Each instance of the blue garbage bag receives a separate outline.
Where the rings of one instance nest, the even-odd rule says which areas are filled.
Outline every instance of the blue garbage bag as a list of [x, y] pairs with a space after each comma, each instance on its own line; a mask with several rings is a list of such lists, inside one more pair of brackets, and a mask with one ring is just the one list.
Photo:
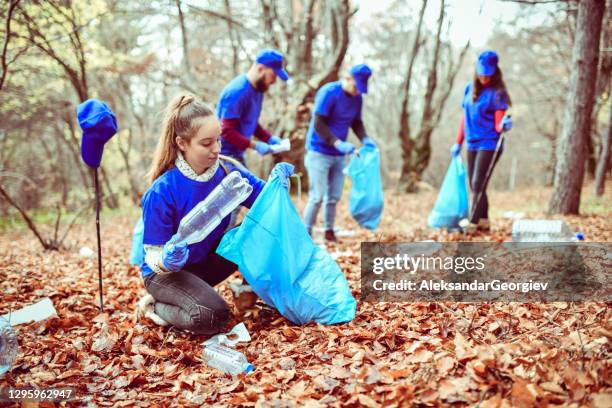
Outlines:
[[460, 156], [457, 156], [452, 159], [440, 189], [439, 194], [433, 209], [428, 218], [428, 226], [435, 228], [458, 228], [460, 219], [467, 218], [469, 209], [466, 171]]
[[351, 321], [355, 317], [356, 305], [347, 281], [338, 265], [326, 251], [314, 244], [278, 175], [272, 175], [240, 226], [231, 230], [224, 235], [217, 249], [218, 254], [238, 265], [239, 269], [256, 294], [268, 305], [277, 309], [281, 315], [296, 324], [305, 324], [312, 321], [324, 324], [333, 324]]
[[384, 204], [382, 183], [380, 172], [380, 153], [377, 147], [369, 145], [365, 145], [359, 149], [359, 154], [352, 157], [347, 168], [347, 172], [352, 181], [352, 185], [349, 195], [349, 207], [351, 215], [361, 226], [371, 230], [375, 230], [379, 224], [381, 219]]
[[142, 216], [140, 217], [133, 231], [132, 246], [130, 254], [130, 258], [129, 263], [132, 265], [141, 265], [144, 261], [144, 257], [145, 255], [143, 245], [144, 224]]

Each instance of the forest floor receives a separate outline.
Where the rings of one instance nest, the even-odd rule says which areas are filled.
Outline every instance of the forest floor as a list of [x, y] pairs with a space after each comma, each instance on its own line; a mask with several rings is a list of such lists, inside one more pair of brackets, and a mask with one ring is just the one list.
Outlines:
[[[134, 216], [103, 214], [101, 221], [103, 243], [105, 314], [98, 310], [97, 260], [78, 255], [82, 245], [95, 249], [95, 222], [77, 226], [70, 235], [72, 250], [44, 252], [28, 230], [18, 229], [0, 235], [0, 315], [50, 296], [59, 316], [39, 323], [16, 326], [21, 351], [12, 370], [0, 379], [0, 386], [75, 387], [78, 399], [68, 405], [83, 406], [276, 406], [458, 406], [477, 405], [481, 407], [581, 406], [612, 407], [611, 363], [612, 309], [604, 302], [504, 303], [372, 303], [360, 301], [360, 241], [472, 240], [509, 241], [512, 221], [502, 215], [508, 211], [524, 211], [527, 218], [545, 217], [550, 188], [491, 193], [493, 232], [470, 237], [427, 230], [426, 219], [436, 197], [435, 191], [403, 196], [391, 190], [385, 193], [385, 213], [377, 233], [361, 230], [348, 214], [346, 194], [339, 206], [338, 227], [356, 233], [328, 246], [328, 251], [342, 254], [337, 259], [357, 300], [357, 315], [351, 323], [332, 326], [314, 324], [295, 326], [260, 301], [240, 318], [237, 313], [227, 328], [244, 321], [253, 341], [237, 345], [256, 369], [251, 375], [232, 378], [206, 366], [202, 359], [202, 342], [207, 338], [135, 318], [136, 301], [145, 293], [138, 269], [128, 264]], [[608, 184], [605, 197], [594, 197], [591, 186], [584, 187], [582, 215], [563, 217], [574, 231], [582, 231], [587, 241], [612, 242], [612, 184]], [[231, 306], [232, 294], [225, 282], [217, 288]], [[295, 205], [302, 209], [305, 197]]]

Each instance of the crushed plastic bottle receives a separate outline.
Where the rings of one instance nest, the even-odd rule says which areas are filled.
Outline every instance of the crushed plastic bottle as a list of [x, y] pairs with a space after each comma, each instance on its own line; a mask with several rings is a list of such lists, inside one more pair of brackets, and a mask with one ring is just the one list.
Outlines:
[[0, 376], [1, 376], [10, 370], [16, 358], [18, 351], [18, 346], [17, 335], [8, 321], [0, 316]]
[[217, 187], [214, 188], [208, 196], [194, 207], [180, 222], [178, 230], [179, 238], [177, 242], [185, 242], [190, 245], [201, 241], [213, 231], [221, 222], [224, 218], [228, 215], [250, 195], [253, 189], [246, 178], [243, 178], [238, 171], [233, 171], [226, 176]]
[[574, 234], [563, 220], [518, 220], [513, 223], [512, 230], [512, 242], [574, 242], [583, 240], [584, 236], [581, 232]]
[[217, 344], [209, 344], [204, 346], [204, 359], [208, 365], [221, 371], [232, 375], [236, 375], [242, 373], [249, 374], [254, 368], [248, 361], [244, 354], [231, 348]]

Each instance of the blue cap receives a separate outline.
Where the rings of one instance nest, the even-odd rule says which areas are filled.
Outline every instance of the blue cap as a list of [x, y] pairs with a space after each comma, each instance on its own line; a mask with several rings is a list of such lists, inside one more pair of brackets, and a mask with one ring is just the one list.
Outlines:
[[481, 53], [478, 58], [476, 66], [476, 71], [478, 75], [485, 76], [491, 76], [496, 73], [497, 65], [499, 60], [498, 56], [496, 52], [491, 50], [486, 50]]
[[77, 106], [77, 116], [79, 124], [83, 132], [81, 148], [81, 154], [84, 162], [89, 166], [93, 168], [99, 167], [103, 153], [104, 145], [117, 131], [117, 122], [114, 113], [106, 103], [95, 99], [89, 99]]
[[278, 51], [271, 49], [263, 49], [257, 54], [256, 58], [256, 62], [263, 65], [273, 69], [277, 76], [281, 78], [283, 81], [287, 81], [289, 77], [283, 66], [284, 59], [282, 54]]
[[372, 70], [365, 64], [359, 64], [354, 66], [350, 69], [350, 73], [356, 81], [356, 86], [360, 93], [367, 94], [368, 88], [368, 80], [372, 74]]

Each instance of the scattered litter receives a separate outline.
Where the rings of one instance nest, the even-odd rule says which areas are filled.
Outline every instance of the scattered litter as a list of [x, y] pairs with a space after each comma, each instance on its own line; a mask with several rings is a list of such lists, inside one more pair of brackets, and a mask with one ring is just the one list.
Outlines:
[[330, 253], [330, 254], [334, 260], [335, 260], [340, 257], [352, 256], [354, 254], [353, 251], [347, 250], [349, 251], [337, 251]]
[[57, 316], [57, 312], [49, 298], [45, 298], [40, 301], [32, 305], [27, 306], [11, 313], [3, 315], [2, 317], [10, 322], [11, 325], [14, 326], [25, 323], [28, 323], [32, 321], [41, 321], [53, 316]]
[[505, 213], [504, 211], [503, 217], [509, 219], [518, 220], [524, 218], [525, 214], [524, 212], [506, 211]]
[[241, 322], [232, 328], [229, 332], [215, 335], [201, 344], [204, 346], [216, 344], [225, 345], [233, 347], [240, 342], [250, 342], [251, 338], [249, 333], [245, 325]]
[[204, 358], [208, 366], [215, 368], [225, 373], [236, 375], [242, 373], [248, 374], [254, 370], [253, 366], [248, 361], [244, 354], [231, 348], [218, 344], [203, 344]]
[[94, 251], [90, 248], [86, 246], [85, 246], [81, 248], [79, 252], [79, 255], [83, 257], [90, 258], [94, 256]]

